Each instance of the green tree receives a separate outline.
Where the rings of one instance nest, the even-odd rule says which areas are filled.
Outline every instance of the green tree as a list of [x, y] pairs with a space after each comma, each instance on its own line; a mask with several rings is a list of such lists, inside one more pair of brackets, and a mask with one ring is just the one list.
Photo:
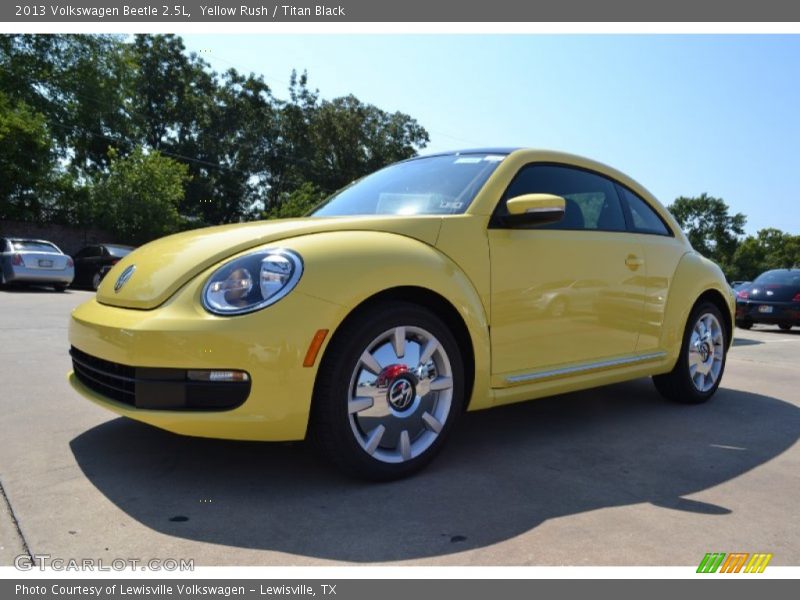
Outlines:
[[739, 246], [734, 255], [732, 269], [732, 279], [745, 280], [752, 280], [766, 270], [781, 268], [800, 267], [800, 236], [790, 234], [774, 228], [767, 228], [759, 231], [756, 236], [748, 236]]
[[332, 192], [355, 180], [388, 164], [414, 156], [429, 140], [428, 134], [414, 119], [402, 113], [388, 113], [372, 105], [363, 103], [354, 96], [350, 95], [328, 101], [322, 101], [314, 113], [311, 125], [311, 137], [314, 151], [313, 156], [317, 171], [317, 180], [322, 189]]
[[308, 75], [292, 73], [287, 99], [276, 98], [261, 76], [242, 74], [233, 69], [218, 75], [198, 56], [187, 51], [180, 37], [172, 35], [103, 36], [93, 35], [0, 35], [0, 93], [5, 94], [4, 114], [18, 113], [15, 121], [30, 124], [19, 143], [30, 143], [26, 152], [18, 153], [17, 167], [38, 157], [26, 181], [10, 179], [2, 200], [5, 213], [42, 221], [84, 224], [96, 214], [108, 214], [100, 204], [108, 197], [92, 189], [108, 180], [111, 162], [132, 154], [137, 147], [184, 164], [189, 176], [177, 210], [186, 223], [198, 225], [235, 222], [278, 211], [283, 201], [291, 203], [281, 215], [297, 212], [307, 196], [325, 195], [386, 164], [411, 157], [428, 143], [428, 134], [411, 116], [399, 112], [389, 113], [350, 96], [325, 101], [308, 84]]
[[728, 206], [722, 199], [713, 197], [704, 193], [697, 197], [680, 197], [667, 208], [679, 223], [695, 250], [719, 264], [726, 272], [730, 271], [734, 254], [744, 233], [745, 215], [741, 213], [730, 215]]
[[429, 138], [427, 131], [410, 116], [399, 112], [389, 113], [369, 104], [365, 104], [352, 95], [331, 100], [321, 100], [318, 90], [309, 89], [307, 73], [298, 76], [294, 71], [290, 78], [289, 100], [277, 102], [277, 135], [269, 151], [264, 156], [265, 162], [263, 170], [266, 175], [268, 190], [265, 204], [268, 212], [294, 189], [306, 182], [312, 182], [322, 193], [329, 194], [357, 179], [390, 163], [411, 157], [427, 145]]
[[22, 101], [13, 102], [4, 93], [0, 92], [0, 175], [0, 219], [38, 220], [42, 218], [48, 199], [53, 191], [52, 173], [55, 167], [55, 157], [51, 145], [51, 141], [44, 116], [35, 112]]
[[184, 195], [184, 188], [189, 176], [187, 167], [172, 159], [161, 155], [158, 151], [144, 151], [141, 147], [135, 149], [129, 156], [121, 158], [111, 150], [109, 173], [94, 187], [94, 203], [101, 212], [97, 217], [101, 224], [115, 234], [119, 241], [134, 244], [140, 244], [177, 231], [181, 225], [178, 207]]
[[[192, 168], [193, 180], [187, 191], [187, 204], [194, 203], [195, 213], [208, 223], [227, 223], [252, 218], [263, 204], [267, 193], [269, 176], [262, 157], [273, 153], [277, 134], [277, 122], [275, 100], [263, 79], [253, 75], [245, 76], [232, 69], [216, 78], [217, 86], [213, 97], [205, 108], [203, 123], [195, 149], [183, 148], [184, 152], [189, 151], [202, 158], [205, 163], [197, 164]], [[206, 162], [217, 166], [210, 168]]]
[[320, 189], [310, 182], [305, 182], [290, 193], [277, 204], [263, 214], [264, 218], [270, 219], [293, 218], [304, 216], [316, 206], [324, 199], [325, 195]]
[[36, 112], [44, 116], [48, 125], [53, 147], [67, 166], [80, 176], [107, 168], [108, 150], [111, 145], [126, 153], [136, 144], [131, 143], [133, 123], [131, 119], [131, 76], [134, 72], [122, 38], [117, 36], [79, 35], [26, 35], [0, 35], [0, 89], [14, 100], [24, 102]]
[[180, 36], [138, 35], [129, 49], [136, 69], [134, 80], [134, 117], [143, 143], [187, 165], [192, 178], [180, 207], [181, 214], [195, 218], [199, 223], [214, 224], [240, 221], [252, 216], [256, 206], [262, 204], [269, 184], [263, 157], [274, 153], [273, 145], [278, 136], [276, 121], [276, 102], [263, 79], [254, 75], [244, 76], [232, 68], [221, 75], [209, 71], [209, 65], [196, 55], [187, 53]]

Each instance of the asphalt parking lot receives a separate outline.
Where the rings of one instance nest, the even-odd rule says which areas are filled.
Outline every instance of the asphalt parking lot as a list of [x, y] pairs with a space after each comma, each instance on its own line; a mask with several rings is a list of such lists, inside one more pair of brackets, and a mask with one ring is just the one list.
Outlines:
[[410, 480], [380, 485], [351, 482], [318, 461], [304, 443], [259, 444], [183, 438], [114, 416], [80, 397], [68, 387], [67, 323], [70, 310], [92, 294], [81, 291], [55, 293], [44, 290], [0, 291], [0, 484], [0, 564], [7, 565], [21, 552], [64, 558], [194, 558], [196, 565], [428, 564], [451, 565], [696, 565], [706, 552], [772, 552], [775, 565], [800, 565], [800, 369], [800, 327], [787, 334], [771, 326], [738, 331], [721, 389], [709, 404], [686, 407], [663, 402], [647, 379], [465, 416], [439, 459], [426, 471]]

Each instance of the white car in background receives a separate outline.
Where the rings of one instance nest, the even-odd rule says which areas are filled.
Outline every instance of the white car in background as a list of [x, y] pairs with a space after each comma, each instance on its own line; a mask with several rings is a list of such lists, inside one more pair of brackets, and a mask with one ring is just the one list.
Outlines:
[[40, 284], [52, 286], [56, 291], [64, 291], [74, 279], [74, 264], [72, 258], [64, 253], [54, 244], [44, 240], [8, 237], [10, 238], [0, 238], [0, 287], [9, 284]]

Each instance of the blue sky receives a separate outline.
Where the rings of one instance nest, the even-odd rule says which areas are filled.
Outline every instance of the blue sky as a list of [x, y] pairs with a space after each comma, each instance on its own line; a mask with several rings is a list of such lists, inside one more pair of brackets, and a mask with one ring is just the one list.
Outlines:
[[436, 35], [184, 35], [187, 49], [201, 54], [218, 72], [231, 67], [263, 75], [277, 97], [284, 97], [291, 68], [308, 69], [311, 83], [326, 99], [350, 93], [385, 110], [407, 112], [430, 132], [431, 142], [424, 152], [478, 146], [534, 146], [582, 154], [621, 169], [648, 188], [666, 205], [678, 196], [706, 193], [723, 198], [733, 211], [747, 214], [747, 233], [771, 226], [800, 235], [800, 199], [795, 185], [800, 177], [800, 36], [758, 35]]

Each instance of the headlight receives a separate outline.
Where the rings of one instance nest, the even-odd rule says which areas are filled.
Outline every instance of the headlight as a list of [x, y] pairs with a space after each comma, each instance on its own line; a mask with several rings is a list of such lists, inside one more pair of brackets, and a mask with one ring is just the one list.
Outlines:
[[251, 312], [273, 304], [285, 296], [295, 287], [303, 272], [303, 263], [301, 257], [291, 250], [280, 248], [267, 248], [232, 260], [214, 272], [204, 286], [202, 297], [203, 306], [209, 312], [220, 315], [236, 315]]

